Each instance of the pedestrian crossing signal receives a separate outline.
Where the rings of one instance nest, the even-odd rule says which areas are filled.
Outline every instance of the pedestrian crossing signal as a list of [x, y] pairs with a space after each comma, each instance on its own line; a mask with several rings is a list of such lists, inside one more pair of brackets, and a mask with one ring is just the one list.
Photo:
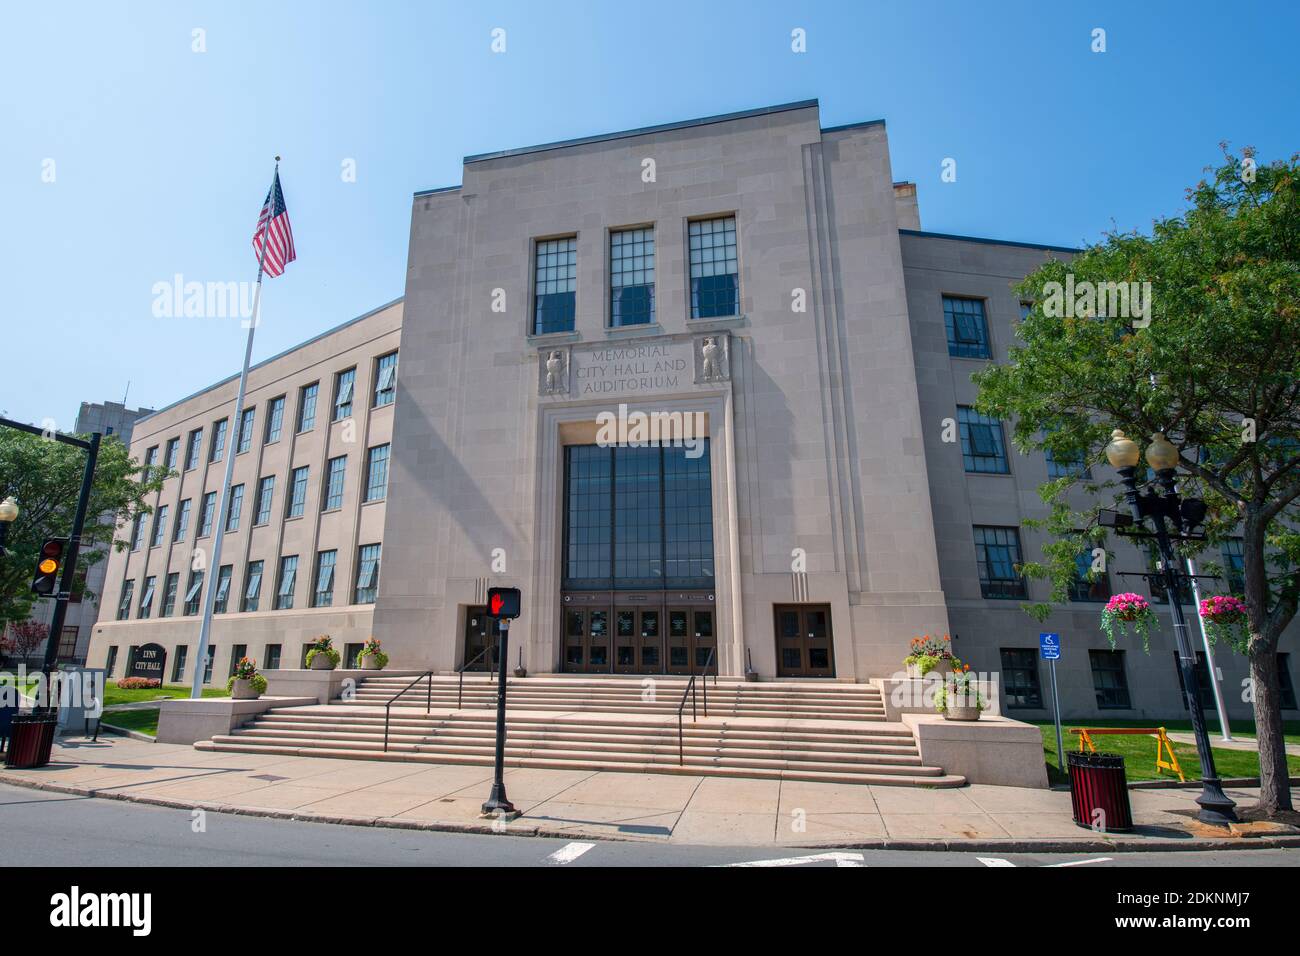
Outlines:
[[40, 551], [31, 590], [38, 595], [45, 596], [53, 594], [57, 589], [57, 580], [58, 572], [68, 545], [68, 539], [64, 538], [46, 540]]
[[516, 588], [489, 588], [488, 593], [488, 617], [496, 619], [513, 619], [520, 617], [521, 599], [521, 591]]

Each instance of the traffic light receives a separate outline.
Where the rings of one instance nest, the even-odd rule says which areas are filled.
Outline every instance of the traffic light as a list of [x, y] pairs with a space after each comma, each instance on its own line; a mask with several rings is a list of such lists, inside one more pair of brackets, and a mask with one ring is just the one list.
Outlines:
[[488, 593], [488, 617], [495, 619], [513, 619], [520, 617], [521, 599], [521, 591], [516, 588], [489, 588]]
[[31, 588], [34, 593], [45, 596], [55, 593], [57, 589], [57, 577], [69, 542], [67, 538], [46, 539], [40, 551]]

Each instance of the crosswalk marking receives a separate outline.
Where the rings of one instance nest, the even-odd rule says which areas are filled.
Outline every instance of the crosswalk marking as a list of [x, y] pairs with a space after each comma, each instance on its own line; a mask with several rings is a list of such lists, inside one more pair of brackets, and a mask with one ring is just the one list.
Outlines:
[[593, 848], [597, 844], [589, 842], [570, 842], [547, 857], [547, 862], [553, 865], [566, 865], [574, 861]]
[[828, 862], [833, 861], [837, 867], [864, 867], [864, 857], [862, 853], [837, 851], [803, 856], [771, 859], [724, 864], [729, 867], [775, 867], [794, 866], [817, 862]]
[[1105, 857], [1100, 858], [1092, 858], [1047, 865], [1049, 868], [1058, 867], [1066, 867], [1111, 861], [1113, 858]]
[[1017, 865], [1007, 859], [1000, 858], [977, 857], [978, 860], [987, 867], [1014, 867]]

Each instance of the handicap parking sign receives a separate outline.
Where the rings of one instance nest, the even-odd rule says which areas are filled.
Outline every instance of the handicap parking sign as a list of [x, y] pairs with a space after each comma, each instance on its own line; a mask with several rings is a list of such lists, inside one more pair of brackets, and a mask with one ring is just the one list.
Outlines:
[[1047, 660], [1056, 660], [1060, 658], [1060, 642], [1058, 633], [1040, 633], [1040, 654], [1042, 659]]

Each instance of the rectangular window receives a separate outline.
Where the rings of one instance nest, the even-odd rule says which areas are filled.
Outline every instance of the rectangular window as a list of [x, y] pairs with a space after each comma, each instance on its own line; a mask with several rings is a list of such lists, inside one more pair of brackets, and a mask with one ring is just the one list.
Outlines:
[[300, 394], [296, 424], [296, 432], [300, 433], [308, 431], [314, 427], [317, 398], [319, 390], [319, 381], [302, 388]]
[[185, 470], [192, 470], [198, 467], [201, 448], [202, 434], [202, 428], [192, 430], [188, 435], [185, 465]]
[[655, 240], [653, 227], [610, 232], [610, 326], [617, 327], [652, 323], [655, 319]]
[[280, 439], [283, 422], [285, 396], [280, 396], [268, 402], [266, 432], [264, 438], [264, 444], [270, 444], [276, 442]]
[[736, 222], [733, 216], [707, 220], [689, 222], [688, 229], [690, 276], [691, 318], [703, 318], [733, 316], [739, 314], [737, 242], [736, 235]]
[[1002, 699], [1004, 706], [1010, 709], [1041, 709], [1043, 705], [1038, 665], [1039, 652], [1035, 649], [1019, 649], [1001, 648], [1000, 653], [1003, 688]]
[[1022, 557], [1019, 534], [1016, 527], [974, 526], [974, 537], [982, 597], [997, 599], [1020, 599], [1026, 597], [1026, 585], [1018, 570]]
[[291, 474], [291, 495], [286, 517], [298, 517], [303, 515], [309, 475], [309, 466], [302, 466], [293, 470]]
[[275, 480], [274, 476], [267, 476], [260, 479], [257, 495], [255, 525], [263, 525], [269, 523], [271, 517]]
[[269, 644], [265, 646], [263, 670], [275, 670], [280, 668], [280, 663], [282, 648], [282, 644]]
[[1131, 709], [1131, 703], [1124, 663], [1124, 651], [1099, 650], [1089, 649], [1089, 656], [1097, 705], [1099, 709]]
[[258, 560], [249, 562], [247, 566], [243, 596], [241, 602], [241, 611], [246, 612], [258, 611], [260, 592], [264, 561]]
[[178, 683], [183, 680], [188, 648], [186, 645], [179, 645], [175, 649], [171, 679], [172, 683]]
[[966, 472], [1001, 474], [1010, 473], [1002, 426], [999, 419], [980, 414], [971, 407], [958, 405], [957, 409], [964, 468]]
[[336, 422], [344, 419], [352, 415], [356, 369], [352, 368], [336, 374], [334, 404], [333, 408], [332, 421]]
[[144, 513], [137, 513], [133, 520], [130, 542], [130, 550], [134, 552], [139, 550], [141, 546], [143, 538], [143, 531]]
[[1068, 453], [1054, 452], [1050, 448], [1044, 450], [1049, 479], [1058, 479], [1064, 477], [1073, 477], [1087, 480], [1091, 478], [1090, 470], [1087, 465], [1084, 452]]
[[168, 440], [166, 447], [166, 451], [164, 460], [166, 469], [170, 472], [176, 470], [178, 459], [180, 438], [178, 437]]
[[393, 352], [378, 358], [376, 365], [375, 389], [373, 403], [373, 407], [382, 407], [393, 403], [395, 399], [396, 380], [398, 361], [398, 352]]
[[1092, 573], [1093, 554], [1089, 551], [1076, 556], [1076, 576], [1070, 587], [1069, 598], [1073, 602], [1105, 603], [1111, 598], [1111, 591], [1107, 572], [1103, 570]]
[[534, 334], [543, 334], [572, 331], [575, 325], [576, 305], [576, 236], [549, 240], [540, 240], [535, 243], [534, 304]]
[[1280, 709], [1297, 710], [1297, 698], [1289, 667], [1289, 653], [1283, 652], [1276, 655], [1280, 687]]
[[336, 549], [318, 552], [316, 564], [315, 586], [311, 602], [313, 607], [323, 607], [332, 605], [334, 576], [337, 554]]
[[225, 527], [226, 532], [234, 532], [238, 530], [242, 509], [244, 487], [242, 483], [232, 487]]
[[192, 499], [186, 499], [180, 502], [178, 515], [173, 534], [173, 542], [183, 542], [186, 536], [190, 519], [192, 507]]
[[223, 419], [214, 423], [209, 455], [209, 463], [219, 462], [223, 458], [228, 419]]
[[228, 678], [233, 677], [239, 661], [247, 656], [247, 644], [234, 644], [231, 648], [229, 672], [228, 673]]
[[326, 485], [322, 510], [327, 511], [341, 508], [343, 497], [347, 455], [330, 459], [327, 463]]
[[1224, 541], [1221, 546], [1221, 552], [1224, 574], [1229, 594], [1239, 596], [1244, 595], [1244, 560], [1243, 541], [1239, 538], [1231, 538]]
[[173, 617], [179, 584], [179, 572], [172, 572], [166, 575], [163, 604], [159, 616], [164, 617]]
[[226, 613], [233, 569], [233, 565], [224, 565], [219, 570], [218, 579], [216, 583], [216, 593], [214, 603], [214, 613]]
[[368, 544], [360, 547], [358, 553], [358, 564], [353, 604], [375, 603], [379, 578], [379, 571], [381, 544]]
[[954, 357], [975, 358], [991, 358], [988, 329], [983, 300], [944, 296], [943, 304], [949, 355]]
[[239, 427], [237, 443], [237, 454], [242, 454], [250, 451], [255, 417], [255, 408], [246, 408], [242, 413]]
[[153, 600], [156, 587], [156, 576], [147, 576], [141, 597], [137, 615], [138, 619], [147, 619], [151, 616]]
[[207, 649], [206, 657], [204, 662], [203, 683], [211, 683], [213, 674], [213, 669], [216, 649], [215, 646], [210, 644]]
[[190, 572], [187, 583], [183, 608], [183, 615], [190, 616], [197, 614], [200, 610], [201, 596], [204, 574], [202, 570]]
[[124, 620], [128, 619], [134, 591], [134, 580], [126, 580], [123, 584], [120, 596], [116, 619], [119, 620]]
[[56, 661], [71, 662], [73, 658], [77, 656], [76, 651], [79, 629], [74, 624], [63, 627], [56, 653]]
[[146, 453], [143, 475], [145, 481], [148, 481], [156, 472], [156, 467], [158, 460], [158, 454], [159, 450], [158, 446], [153, 446], [148, 449]]
[[368, 455], [365, 501], [373, 501], [385, 498], [388, 478], [388, 470], [390, 450], [390, 443], [369, 448]]
[[118, 650], [117, 646], [109, 646], [105, 669], [106, 673], [106, 677], [112, 677], [114, 674]]
[[169, 510], [169, 505], [160, 505], [155, 515], [151, 547], [160, 547], [166, 540], [167, 523]]
[[198, 533], [197, 537], [201, 538], [210, 535], [212, 532], [216, 503], [216, 492], [208, 492], [204, 495], [203, 502], [203, 509]]
[[298, 556], [281, 556], [278, 578], [278, 583], [274, 605], [274, 609], [288, 609], [293, 608]]

